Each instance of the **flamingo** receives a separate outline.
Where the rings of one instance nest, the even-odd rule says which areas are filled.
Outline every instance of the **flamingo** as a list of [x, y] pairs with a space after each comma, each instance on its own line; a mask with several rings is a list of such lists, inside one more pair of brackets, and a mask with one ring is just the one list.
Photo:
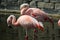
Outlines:
[[58, 21], [58, 26], [60, 26], [60, 18]]
[[42, 31], [44, 31], [44, 27], [42, 23], [40, 21], [40, 23], [34, 18], [28, 15], [24, 15], [20, 16], [16, 21], [16, 17], [14, 15], [10, 15], [7, 19], [7, 23], [9, 27], [10, 25], [19, 26], [23, 26], [21, 27], [25, 28], [26, 32], [25, 40], [28, 40], [27, 30], [31, 28], [34, 28], [34, 31], [36, 27], [37, 28], [41, 30]]
[[38, 9], [40, 8], [30, 8], [29, 5], [30, 4], [24, 3], [20, 5], [20, 11], [21, 15], [29, 15], [37, 19], [38, 21], [45, 22], [48, 20], [52, 25], [54, 28], [54, 23], [52, 18], [47, 15], [49, 13], [43, 12], [45, 11]]

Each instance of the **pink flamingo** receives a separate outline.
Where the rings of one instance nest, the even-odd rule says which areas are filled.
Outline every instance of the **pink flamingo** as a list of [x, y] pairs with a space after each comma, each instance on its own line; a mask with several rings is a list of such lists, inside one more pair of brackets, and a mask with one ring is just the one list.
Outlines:
[[35, 28], [33, 29], [37, 28], [41, 30], [42, 31], [44, 31], [44, 28], [41, 22], [40, 21], [40, 25], [39, 23], [36, 19], [28, 15], [26, 15], [20, 16], [16, 21], [16, 17], [14, 15], [10, 15], [7, 19], [7, 23], [9, 27], [11, 24], [15, 26], [20, 26], [20, 25], [24, 28], [26, 29], [26, 33], [25, 40], [28, 40], [27, 30], [31, 28]]
[[47, 15], [49, 13], [46, 13], [38, 8], [29, 8], [29, 4], [25, 3], [23, 4], [21, 4], [20, 9], [21, 16], [22, 15], [29, 15], [35, 18], [39, 21], [44, 22], [48, 21], [47, 20], [51, 22], [54, 28], [54, 23], [52, 19], [52, 18]]
[[60, 18], [58, 21], [58, 26], [60, 26]]

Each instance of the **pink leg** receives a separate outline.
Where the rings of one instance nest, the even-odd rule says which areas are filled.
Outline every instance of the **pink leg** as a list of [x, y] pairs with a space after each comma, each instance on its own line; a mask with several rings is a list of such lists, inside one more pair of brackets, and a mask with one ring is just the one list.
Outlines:
[[28, 40], [28, 35], [26, 35], [25, 38], [25, 40]]
[[28, 40], [28, 37], [27, 30], [26, 28], [26, 33], [25, 40]]
[[37, 34], [38, 30], [34, 29], [34, 38], [33, 36], [34, 40], [38, 40], [38, 38]]

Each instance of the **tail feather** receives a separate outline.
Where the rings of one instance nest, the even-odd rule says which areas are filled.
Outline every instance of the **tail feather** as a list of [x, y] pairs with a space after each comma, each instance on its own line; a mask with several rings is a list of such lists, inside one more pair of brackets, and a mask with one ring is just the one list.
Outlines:
[[39, 22], [39, 24], [37, 24], [39, 30], [40, 29], [41, 31], [45, 31], [44, 30], [43, 24]]
[[44, 27], [42, 22], [39, 22], [39, 24], [42, 26], [40, 27]]
[[41, 29], [39, 30], [44, 31], [44, 28], [42, 26], [38, 25], [38, 29]]

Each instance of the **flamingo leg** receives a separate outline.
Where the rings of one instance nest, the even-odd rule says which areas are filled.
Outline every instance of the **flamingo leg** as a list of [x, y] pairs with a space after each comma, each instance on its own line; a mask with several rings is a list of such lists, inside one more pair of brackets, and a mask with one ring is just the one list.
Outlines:
[[33, 38], [34, 40], [38, 40], [37, 35], [38, 30], [34, 29], [34, 33], [33, 36], [34, 34]]
[[26, 33], [25, 40], [28, 40], [28, 37], [27, 30], [26, 28]]

